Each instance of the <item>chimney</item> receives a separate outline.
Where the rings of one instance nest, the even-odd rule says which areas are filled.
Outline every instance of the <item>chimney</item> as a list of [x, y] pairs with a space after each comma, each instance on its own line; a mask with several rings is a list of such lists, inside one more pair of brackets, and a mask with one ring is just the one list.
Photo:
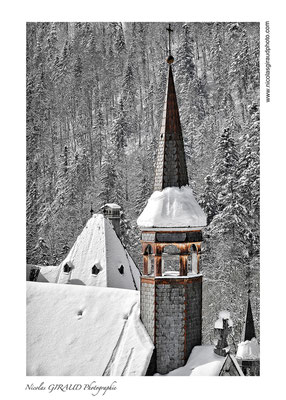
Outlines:
[[217, 338], [214, 349], [214, 352], [219, 355], [225, 357], [228, 352], [229, 354], [229, 348], [227, 340], [227, 336], [231, 333], [233, 324], [232, 320], [230, 318], [230, 313], [227, 311], [220, 311], [219, 315], [219, 319], [215, 322], [214, 331], [215, 335]]
[[112, 203], [108, 203], [101, 207], [104, 217], [109, 219], [112, 224], [115, 231], [118, 237], [120, 237], [120, 214], [121, 208], [118, 204]]

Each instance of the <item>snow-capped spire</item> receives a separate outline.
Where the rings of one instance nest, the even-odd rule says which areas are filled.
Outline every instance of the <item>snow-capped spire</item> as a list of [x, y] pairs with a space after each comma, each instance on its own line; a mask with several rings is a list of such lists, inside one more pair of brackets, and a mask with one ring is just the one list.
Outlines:
[[248, 304], [243, 331], [242, 336], [242, 341], [250, 340], [255, 337], [255, 330], [253, 318], [251, 305], [250, 298], [250, 289], [248, 292]]
[[155, 178], [154, 191], [160, 191], [167, 187], [180, 187], [188, 185], [188, 177], [186, 164], [181, 126], [179, 113], [171, 64], [175, 60], [170, 54], [166, 61], [169, 65], [168, 79], [166, 93], [162, 122], [159, 141], [157, 155], [157, 159], [155, 173]]
[[[206, 225], [206, 216], [200, 206], [195, 199], [192, 190], [189, 186], [183, 139], [179, 113], [171, 64], [174, 60], [170, 50], [170, 42], [169, 44], [169, 55], [166, 61], [169, 65], [168, 79], [166, 93], [162, 122], [158, 146], [155, 173], [154, 192], [151, 196], [145, 208], [137, 220], [140, 229], [150, 228], [154, 228], [162, 230], [168, 230], [171, 228], [200, 228]], [[168, 32], [170, 41], [170, 35], [172, 31], [169, 24]]]

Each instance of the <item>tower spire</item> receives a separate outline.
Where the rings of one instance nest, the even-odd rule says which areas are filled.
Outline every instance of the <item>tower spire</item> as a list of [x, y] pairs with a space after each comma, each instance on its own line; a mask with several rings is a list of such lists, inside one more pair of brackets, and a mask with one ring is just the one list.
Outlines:
[[256, 337], [255, 334], [255, 330], [253, 318], [251, 305], [250, 298], [250, 288], [248, 291], [248, 304], [247, 309], [244, 326], [243, 329], [242, 337], [242, 341], [250, 340], [254, 337]]
[[[184, 150], [184, 146], [177, 100], [176, 96], [175, 87], [171, 64], [174, 60], [171, 54], [170, 43], [169, 46], [169, 56], [166, 61], [169, 65], [168, 77], [165, 100], [159, 141], [157, 153], [157, 159], [155, 173], [155, 178], [154, 191], [160, 191], [167, 187], [180, 187], [188, 184], [188, 177]], [[169, 42], [172, 30], [169, 23], [168, 32], [169, 30]]]
[[[206, 216], [195, 199], [190, 187], [184, 187], [181, 191], [177, 189], [188, 184], [188, 179], [183, 140], [172, 69], [173, 59], [169, 43], [168, 69], [168, 76], [165, 101], [157, 154], [154, 191], [137, 221], [141, 234], [143, 262], [143, 273], [141, 277], [140, 296], [140, 316], [155, 348], [147, 374], [152, 375], [156, 372], [165, 374], [185, 364], [193, 347], [201, 344], [202, 330], [202, 275], [200, 271], [200, 261], [202, 234], [201, 230], [206, 224]], [[170, 267], [169, 255], [179, 255], [177, 262], [177, 269], [173, 263]], [[172, 30], [169, 24], [169, 42]]]

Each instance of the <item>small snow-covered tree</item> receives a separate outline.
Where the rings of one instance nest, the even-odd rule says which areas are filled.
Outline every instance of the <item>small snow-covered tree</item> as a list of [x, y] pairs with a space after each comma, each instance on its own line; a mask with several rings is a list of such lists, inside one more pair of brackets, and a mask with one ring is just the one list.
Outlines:
[[205, 184], [204, 191], [202, 195], [200, 200], [200, 204], [203, 208], [207, 216], [207, 225], [209, 225], [216, 214], [217, 212], [217, 205], [216, 190], [215, 190], [212, 178], [210, 175], [207, 175], [205, 179]]

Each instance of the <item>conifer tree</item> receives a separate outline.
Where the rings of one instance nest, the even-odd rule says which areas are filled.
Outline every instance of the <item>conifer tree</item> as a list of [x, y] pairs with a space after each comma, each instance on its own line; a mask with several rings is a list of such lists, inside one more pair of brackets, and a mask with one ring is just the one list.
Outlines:
[[260, 206], [259, 208], [260, 200], [260, 184], [259, 180], [260, 172], [259, 141], [259, 111], [257, 103], [252, 103], [248, 108], [250, 118], [249, 122], [241, 149], [239, 168], [239, 179], [238, 181], [239, 189], [243, 204], [247, 211], [247, 215], [249, 223], [249, 233], [248, 250], [251, 256], [257, 255], [259, 252], [259, 224]]
[[229, 198], [229, 188], [233, 186], [232, 183], [234, 182], [237, 171], [237, 167], [238, 157], [236, 146], [230, 128], [226, 127], [223, 131], [218, 140], [216, 153], [214, 158], [213, 177], [213, 181], [216, 188], [217, 198], [217, 206], [218, 212], [222, 211], [228, 204]]
[[202, 195], [200, 200], [200, 204], [207, 216], [207, 225], [209, 225], [216, 214], [217, 212], [217, 205], [216, 190], [215, 190], [212, 178], [209, 174], [205, 178], [205, 184], [204, 191]]
[[57, 50], [58, 41], [56, 24], [54, 23], [52, 23], [50, 27], [50, 30], [47, 39], [47, 61], [49, 62], [53, 62], [53, 60], [55, 57], [57, 53], [58, 48]]
[[100, 178], [100, 189], [99, 196], [102, 204], [111, 202], [115, 201], [115, 188], [116, 172], [114, 164], [114, 160], [112, 156], [112, 151], [111, 153], [110, 149], [106, 151], [106, 155], [103, 160]]

